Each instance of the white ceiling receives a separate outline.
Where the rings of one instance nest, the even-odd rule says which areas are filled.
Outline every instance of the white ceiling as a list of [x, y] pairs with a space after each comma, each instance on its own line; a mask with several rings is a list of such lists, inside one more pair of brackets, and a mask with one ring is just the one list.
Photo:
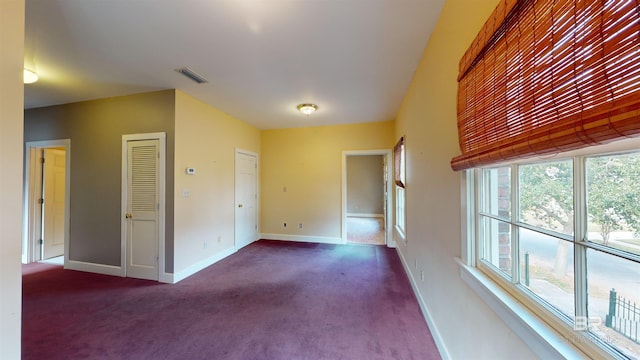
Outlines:
[[[380, 121], [394, 119], [445, 0], [26, 0], [25, 67], [35, 69], [41, 78], [37, 83], [25, 85], [25, 108], [30, 108], [172, 88], [178, 89], [260, 129], [266, 129]], [[185, 66], [208, 79], [209, 83], [197, 84], [173, 70]], [[296, 110], [296, 104], [314, 102], [320, 109], [307, 118]]]

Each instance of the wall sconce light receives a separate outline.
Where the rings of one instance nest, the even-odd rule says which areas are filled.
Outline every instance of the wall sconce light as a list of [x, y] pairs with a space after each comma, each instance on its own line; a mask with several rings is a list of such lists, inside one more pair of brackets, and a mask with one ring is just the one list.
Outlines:
[[314, 112], [318, 109], [318, 106], [314, 104], [306, 103], [305, 104], [301, 104], [297, 106], [297, 109], [301, 112], [307, 116], [308, 116]]
[[38, 81], [39, 77], [38, 76], [35, 72], [25, 68], [23, 72], [23, 80], [24, 84], [30, 84], [35, 82]]

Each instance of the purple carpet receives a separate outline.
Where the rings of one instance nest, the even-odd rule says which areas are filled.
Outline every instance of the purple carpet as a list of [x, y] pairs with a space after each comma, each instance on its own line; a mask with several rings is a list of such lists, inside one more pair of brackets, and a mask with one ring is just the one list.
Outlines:
[[237, 253], [174, 285], [65, 270], [58, 266], [35, 263], [23, 266], [23, 322], [22, 343], [23, 359], [329, 359], [440, 359], [437, 350], [395, 250], [377, 246], [307, 244], [261, 240], [244, 248]]

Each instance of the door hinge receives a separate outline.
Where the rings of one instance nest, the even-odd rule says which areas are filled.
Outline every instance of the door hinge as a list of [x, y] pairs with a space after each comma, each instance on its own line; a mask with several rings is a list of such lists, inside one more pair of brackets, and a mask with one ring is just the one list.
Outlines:
[[38, 242], [38, 244], [43, 245], [44, 244], [44, 240], [43, 239], [39, 239]]
[[44, 205], [44, 199], [43, 198], [39, 198], [38, 200], [38, 204], [42, 205], [43, 203]]
[[44, 164], [45, 163], [45, 159], [46, 158], [42, 157], [40, 159], [41, 164]]

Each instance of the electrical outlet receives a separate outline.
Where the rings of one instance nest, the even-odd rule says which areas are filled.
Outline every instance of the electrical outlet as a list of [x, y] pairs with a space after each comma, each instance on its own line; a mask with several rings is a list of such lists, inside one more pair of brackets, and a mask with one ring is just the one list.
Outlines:
[[299, 229], [303, 229], [303, 224], [301, 223], [299, 223]]

